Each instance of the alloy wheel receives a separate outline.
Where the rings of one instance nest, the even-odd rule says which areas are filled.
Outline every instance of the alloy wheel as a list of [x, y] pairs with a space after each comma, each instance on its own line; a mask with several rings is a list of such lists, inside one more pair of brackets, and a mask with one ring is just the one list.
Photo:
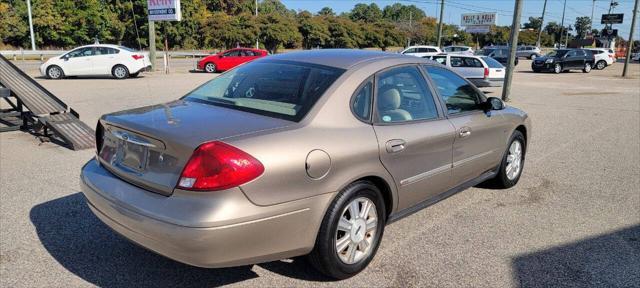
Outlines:
[[591, 71], [592, 67], [591, 68], [591, 64], [587, 63], [585, 63], [584, 70], [584, 72], [588, 72], [587, 73]]
[[61, 74], [62, 74], [60, 68], [56, 67], [52, 67], [50, 68], [48, 73], [50, 78], [52, 79], [56, 79], [60, 78]]
[[335, 246], [338, 257], [344, 264], [354, 264], [364, 259], [371, 253], [378, 227], [377, 228], [378, 219], [376, 207], [372, 200], [364, 197], [360, 197], [352, 201], [346, 206], [341, 214], [337, 227], [335, 235]]
[[514, 140], [510, 146], [507, 157], [506, 175], [509, 180], [513, 180], [517, 178], [521, 170], [522, 156], [522, 145], [520, 141]]
[[604, 69], [605, 67], [605, 62], [603, 61], [601, 61], [597, 63], [597, 69], [600, 70]]
[[556, 64], [554, 67], [554, 72], [556, 73], [560, 73], [562, 72], [562, 68], [560, 64]]
[[205, 71], [209, 73], [214, 73], [216, 70], [216, 68], [214, 64], [212, 63], [207, 63], [205, 66]]
[[125, 78], [127, 73], [126, 69], [124, 68], [125, 67], [119, 66], [114, 69], [114, 75], [118, 78]]

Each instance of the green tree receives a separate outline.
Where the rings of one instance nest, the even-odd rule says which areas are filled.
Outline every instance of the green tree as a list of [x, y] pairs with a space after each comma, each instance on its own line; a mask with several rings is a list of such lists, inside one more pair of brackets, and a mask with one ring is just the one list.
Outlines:
[[356, 4], [349, 14], [349, 18], [353, 21], [361, 21], [369, 23], [377, 22], [377, 21], [381, 20], [382, 16], [382, 11], [374, 2], [369, 5], [365, 4], [358, 3], [360, 4]]
[[242, 13], [236, 16], [232, 16], [222, 12], [213, 12], [210, 17], [208, 17], [201, 31], [205, 38], [204, 41], [207, 46], [212, 47], [220, 47], [228, 49], [238, 46], [251, 46], [255, 40], [258, 33], [258, 28], [253, 16], [247, 13]]
[[0, 24], [0, 34], [1, 44], [15, 46], [27, 46], [29, 34], [26, 21], [21, 17], [19, 13], [27, 9], [17, 9], [22, 7], [17, 6], [23, 3], [0, 3]]
[[541, 28], [542, 24], [542, 18], [540, 17], [529, 17], [528, 22], [523, 25], [523, 29], [532, 29], [537, 30]]
[[260, 41], [270, 53], [275, 54], [280, 46], [287, 44], [291, 45], [302, 40], [297, 24], [295, 22], [295, 18], [277, 13], [272, 13], [270, 14], [259, 14], [258, 20], [259, 34]]
[[327, 17], [328, 27], [330, 36], [325, 47], [330, 48], [359, 48], [364, 41], [364, 36], [358, 25], [349, 19], [344, 17]]
[[410, 18], [416, 20], [426, 17], [425, 12], [414, 5], [404, 5], [400, 3], [395, 3], [395, 4], [384, 7], [383, 12], [383, 17], [388, 20], [396, 22], [401, 21], [408, 21]]
[[592, 22], [590, 17], [586, 16], [581, 16], [583, 17], [576, 17], [576, 20], [574, 26], [576, 33], [578, 38], [584, 38], [591, 27]]
[[299, 25], [298, 29], [302, 37], [303, 48], [310, 49], [319, 46], [324, 46], [328, 40], [330, 36], [328, 26], [322, 17], [315, 17], [307, 11], [304, 11], [299, 13], [297, 17]]
[[318, 15], [323, 16], [335, 16], [335, 14], [333, 10], [329, 7], [323, 7], [318, 13]]

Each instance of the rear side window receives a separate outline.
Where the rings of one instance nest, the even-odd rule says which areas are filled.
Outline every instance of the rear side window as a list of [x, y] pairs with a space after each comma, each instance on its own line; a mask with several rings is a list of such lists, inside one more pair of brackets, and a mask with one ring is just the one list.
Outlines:
[[298, 121], [302, 119], [324, 93], [345, 70], [319, 65], [291, 62], [268, 61], [270, 62], [250, 62], [219, 76], [186, 95], [184, 99], [199, 102], [294, 121]]
[[429, 66], [425, 67], [434, 83], [437, 87], [440, 96], [445, 103], [449, 114], [457, 114], [471, 111], [480, 110], [481, 97], [472, 85], [456, 74], [444, 68]]
[[417, 120], [433, 119], [438, 117], [437, 110], [434, 99], [420, 70], [415, 66], [404, 66], [384, 71], [377, 75], [376, 94], [376, 105], [378, 118], [378, 122], [385, 123], [399, 123]]
[[504, 68], [504, 67], [500, 62], [490, 57], [485, 56], [481, 57], [485, 62], [489, 68]]
[[437, 62], [443, 65], [446, 65], [446, 56], [433, 56], [432, 59]]
[[360, 119], [364, 121], [369, 121], [371, 118], [371, 111], [373, 91], [373, 79], [368, 79], [365, 83], [360, 86], [354, 95], [351, 103], [354, 114]]
[[454, 67], [476, 68], [482, 68], [484, 67], [482, 63], [478, 60], [474, 58], [464, 57], [451, 57], [451, 66]]

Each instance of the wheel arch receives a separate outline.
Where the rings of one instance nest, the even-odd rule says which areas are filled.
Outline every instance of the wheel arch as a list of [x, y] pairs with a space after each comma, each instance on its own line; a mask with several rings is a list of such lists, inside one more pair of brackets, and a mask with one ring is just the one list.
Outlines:
[[359, 181], [367, 181], [373, 183], [380, 191], [382, 195], [384, 202], [386, 215], [384, 216], [387, 220], [393, 210], [394, 204], [394, 199], [393, 192], [391, 189], [391, 187], [387, 181], [381, 177], [372, 175], [368, 176], [362, 177], [350, 182], [353, 183]]
[[63, 73], [62, 76], [66, 76], [67, 74], [63, 67], [57, 64], [52, 63], [52, 64], [47, 65], [44, 69], [45, 73], [45, 76], [48, 76], [48, 72], [50, 68], [54, 67], [54, 66], [59, 68], [62, 72]]
[[515, 130], [521, 132], [523, 134], [525, 142], [525, 148], [528, 143], [527, 130], [527, 128], [523, 125], [518, 125]]

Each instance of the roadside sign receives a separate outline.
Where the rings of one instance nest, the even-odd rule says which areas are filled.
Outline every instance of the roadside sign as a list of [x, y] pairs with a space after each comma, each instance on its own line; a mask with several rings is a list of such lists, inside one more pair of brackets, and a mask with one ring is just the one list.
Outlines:
[[602, 14], [601, 20], [601, 24], [622, 24], [623, 22], [623, 20], [624, 14]]
[[605, 37], [617, 37], [618, 35], [618, 29], [603, 29], [601, 35]]
[[480, 26], [491, 25], [495, 25], [497, 20], [497, 13], [493, 12], [487, 12], [485, 13], [470, 13], [462, 14], [461, 19], [461, 26], [475, 26], [482, 25]]
[[467, 26], [465, 27], [465, 31], [468, 33], [489, 33], [490, 31], [490, 27], [492, 26], [486, 25], [476, 25], [472, 26]]
[[180, 21], [181, 17], [180, 0], [147, 0], [148, 6], [148, 16], [150, 21]]

